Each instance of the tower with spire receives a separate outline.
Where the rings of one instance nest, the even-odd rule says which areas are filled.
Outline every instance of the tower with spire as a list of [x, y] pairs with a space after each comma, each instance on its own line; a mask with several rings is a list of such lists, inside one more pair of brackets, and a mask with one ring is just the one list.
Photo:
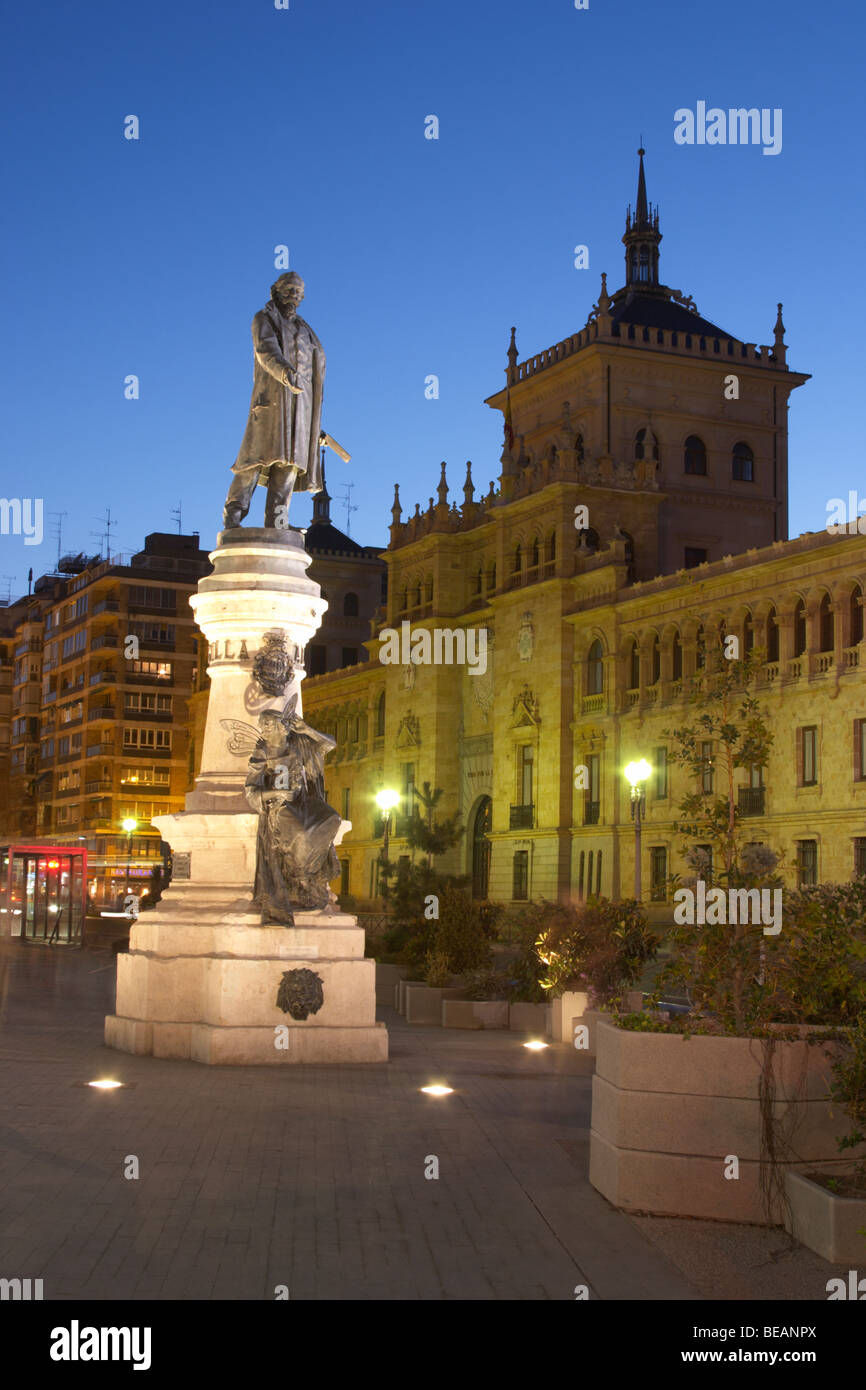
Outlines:
[[634, 217], [629, 204], [626, 217], [626, 228], [622, 240], [625, 247], [626, 286], [650, 290], [659, 289], [659, 246], [662, 236], [659, 230], [659, 212], [648, 203], [644, 164], [645, 149], [641, 146], [638, 150], [639, 160], [639, 170], [637, 196]]

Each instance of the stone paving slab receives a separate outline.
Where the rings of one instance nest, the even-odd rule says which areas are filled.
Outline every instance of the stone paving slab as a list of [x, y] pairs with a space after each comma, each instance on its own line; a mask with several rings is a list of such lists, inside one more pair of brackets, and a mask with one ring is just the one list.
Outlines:
[[[572, 1300], [576, 1285], [587, 1285], [592, 1299], [653, 1300], [717, 1297], [825, 1297], [824, 1284], [834, 1269], [803, 1250], [762, 1276], [760, 1262], [726, 1294], [714, 1289], [700, 1257], [713, 1223], [681, 1222], [685, 1234], [618, 1213], [587, 1181], [592, 1061], [564, 1044], [533, 1055], [509, 1032], [455, 1033], [407, 1024], [391, 1009], [379, 1011], [391, 1034], [389, 1064], [274, 1068], [215, 1067], [115, 1053], [102, 1043], [102, 1020], [114, 1006], [114, 974], [108, 953], [25, 948], [16, 943], [0, 945], [0, 1277], [44, 1278], [46, 1299], [272, 1300], [276, 1285], [287, 1285], [292, 1300]], [[131, 1089], [99, 1094], [81, 1085], [103, 1075], [125, 1081]], [[455, 1093], [438, 1101], [420, 1094], [420, 1086], [444, 1078]], [[724, 1258], [736, 1264], [736, 1250], [753, 1248], [730, 1227]], [[141, 1165], [137, 1181], [122, 1175], [130, 1155]], [[439, 1159], [439, 1180], [423, 1176], [431, 1155]]]

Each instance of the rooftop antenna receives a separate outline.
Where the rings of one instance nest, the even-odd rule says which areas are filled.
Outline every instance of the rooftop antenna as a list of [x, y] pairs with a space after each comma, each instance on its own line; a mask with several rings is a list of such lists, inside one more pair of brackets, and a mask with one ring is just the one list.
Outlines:
[[52, 512], [48, 514], [53, 520], [54, 528], [54, 532], [57, 544], [57, 568], [59, 571], [59, 566], [62, 554], [62, 531], [63, 519], [69, 514], [66, 512]]
[[0, 598], [0, 606], [9, 606], [11, 602], [11, 586], [16, 576], [2, 575], [0, 578], [3, 582], [5, 587], [5, 593]]
[[106, 508], [106, 517], [94, 518], [106, 528], [101, 532], [91, 532], [91, 534], [101, 539], [104, 557], [110, 561], [111, 557], [111, 529], [117, 525], [116, 521], [112, 521], [110, 512], [110, 508]]
[[170, 514], [177, 523], [178, 534], [182, 534], [182, 499], [179, 499], [177, 508], [172, 510]]
[[351, 502], [351, 493], [355, 486], [355, 483], [348, 483], [344, 485], [346, 496], [339, 499], [345, 507], [346, 515], [346, 534], [351, 536], [351, 513], [359, 509], [358, 505]]

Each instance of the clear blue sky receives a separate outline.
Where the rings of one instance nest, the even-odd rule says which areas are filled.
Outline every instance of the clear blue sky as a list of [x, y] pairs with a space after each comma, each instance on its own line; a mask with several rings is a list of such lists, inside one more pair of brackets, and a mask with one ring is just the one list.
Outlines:
[[[866, 487], [863, 464], [863, 7], [737, 0], [720, 7], [678, 0], [592, 0], [586, 12], [566, 0], [367, 0], [292, 0], [286, 12], [266, 0], [7, 6], [3, 93], [2, 494], [44, 497], [47, 536], [40, 548], [0, 536], [0, 575], [10, 577], [13, 596], [55, 562], [47, 512], [64, 512], [63, 549], [100, 549], [98, 516], [111, 507], [115, 548], [131, 552], [150, 530], [174, 530], [170, 512], [182, 498], [183, 526], [211, 545], [246, 418], [252, 377], [249, 324], [275, 277], [273, 247], [284, 242], [308, 286], [303, 310], [328, 354], [324, 425], [354, 456], [349, 467], [328, 456], [331, 494], [354, 480], [352, 534], [367, 544], [385, 544], [395, 479], [408, 511], [434, 491], [442, 458], [459, 501], [467, 458], [482, 491], [498, 471], [502, 421], [482, 400], [502, 385], [509, 328], [516, 323], [521, 357], [540, 350], [583, 326], [605, 268], [611, 290], [621, 285], [624, 212], [635, 191], [637, 137], [644, 136], [649, 197], [661, 207], [662, 280], [694, 296], [701, 313], [746, 340], [771, 341], [777, 300], [783, 300], [791, 366], [814, 374], [791, 405], [791, 533], [823, 527], [827, 497]], [[711, 105], [783, 108], [783, 150], [773, 158], [756, 147], [677, 147], [672, 113], [701, 99]], [[124, 401], [123, 380], [131, 372], [141, 377], [141, 399]], [[590, 270], [574, 270], [572, 247], [590, 246]], [[123, 120], [140, 118], [140, 141], [123, 139]], [[424, 378], [440, 377], [440, 399], [425, 400]], [[440, 119], [439, 141], [423, 138], [428, 114]], [[303, 496], [292, 520], [305, 525], [312, 502]]]

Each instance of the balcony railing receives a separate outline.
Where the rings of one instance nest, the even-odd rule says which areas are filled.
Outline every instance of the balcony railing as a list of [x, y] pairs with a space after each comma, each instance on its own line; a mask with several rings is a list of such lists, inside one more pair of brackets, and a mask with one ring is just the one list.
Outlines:
[[582, 712], [586, 713], [601, 712], [604, 706], [604, 693], [599, 693], [582, 697]]
[[107, 648], [118, 648], [118, 638], [115, 634], [107, 633], [91, 640], [91, 651]]
[[815, 655], [815, 672], [818, 674], [826, 674], [832, 669], [834, 658], [833, 652], [822, 652]]
[[534, 820], [534, 804], [514, 805], [510, 806], [509, 825], [511, 829], [520, 829], [533, 828]]
[[98, 780], [94, 781], [89, 781], [85, 783], [85, 792], [89, 795], [95, 795], [105, 792], [110, 792], [112, 789], [112, 783], [109, 781], [103, 781]]
[[115, 671], [97, 671], [90, 676], [89, 681], [89, 685], [93, 686], [104, 683], [114, 683], [118, 680]]
[[858, 645], [844, 650], [843, 654], [844, 656], [846, 669], [855, 669], [859, 667], [860, 649]]
[[119, 600], [114, 598], [107, 598], [97, 603], [93, 609], [93, 617], [105, 612], [112, 613], [119, 613], [121, 606]]
[[112, 706], [99, 706], [88, 711], [88, 722], [100, 720], [113, 720], [116, 716], [116, 709]]
[[86, 750], [86, 757], [103, 756], [110, 756], [114, 754], [115, 748], [113, 743], [100, 743], [88, 747]]
[[765, 787], [739, 787], [738, 792], [738, 811], [741, 816], [761, 816], [765, 814]]

